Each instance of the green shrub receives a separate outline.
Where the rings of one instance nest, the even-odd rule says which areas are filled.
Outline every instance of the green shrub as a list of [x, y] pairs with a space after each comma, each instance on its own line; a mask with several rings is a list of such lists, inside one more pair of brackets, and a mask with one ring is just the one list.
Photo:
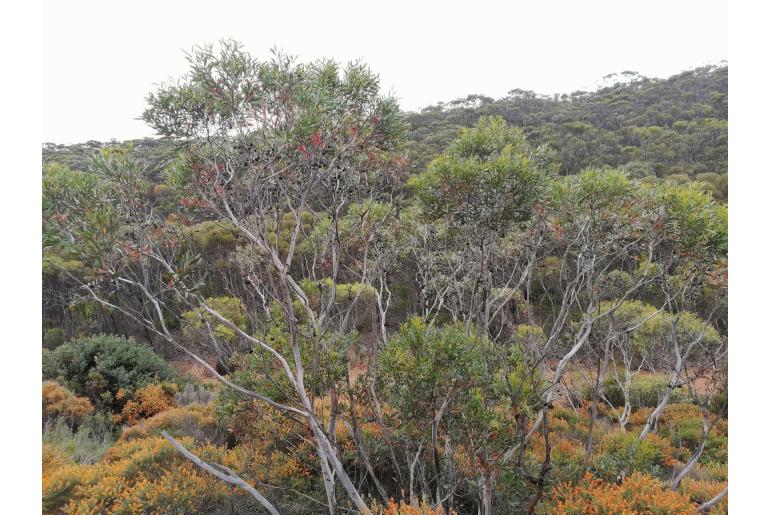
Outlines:
[[43, 346], [48, 349], [54, 349], [58, 347], [64, 343], [66, 339], [66, 333], [63, 329], [59, 328], [53, 328], [48, 330], [44, 333], [43, 340]]
[[[668, 386], [668, 380], [666, 377], [656, 376], [636, 375], [633, 379], [630, 387], [629, 394], [632, 407], [656, 407]], [[622, 389], [614, 377], [608, 377], [604, 383], [604, 388], [603, 392], [606, 399], [615, 407], [622, 407], [624, 404], [624, 397]], [[675, 389], [669, 403], [676, 403], [687, 402], [687, 395], [680, 390]], [[589, 391], [586, 398], [590, 398], [590, 391]]]
[[728, 411], [728, 392], [725, 390], [714, 395], [711, 400], [709, 404], [709, 408], [711, 412], [716, 414], [722, 412], [726, 418], [727, 417]]
[[724, 435], [710, 435], [707, 439], [705, 448], [701, 460], [704, 463], [727, 463], [728, 459], [728, 438]]
[[594, 468], [598, 476], [608, 479], [614, 479], [627, 476], [636, 470], [656, 475], [661, 475], [663, 467], [672, 464], [672, 447], [668, 441], [653, 434], [649, 435], [641, 441], [635, 433], [623, 431], [609, 434], [602, 439], [594, 459]]
[[74, 462], [82, 464], [91, 464], [99, 461], [112, 445], [114, 441], [114, 426], [108, 415], [98, 413], [86, 417], [75, 431], [63, 418], [59, 418], [46, 425], [43, 432], [43, 442], [61, 451]]
[[111, 335], [95, 335], [64, 344], [54, 350], [43, 354], [43, 379], [56, 380], [77, 394], [87, 396], [98, 408], [119, 412], [128, 394], [137, 388], [151, 383], [176, 379], [176, 373], [166, 362], [149, 347], [139, 344], [133, 340]]

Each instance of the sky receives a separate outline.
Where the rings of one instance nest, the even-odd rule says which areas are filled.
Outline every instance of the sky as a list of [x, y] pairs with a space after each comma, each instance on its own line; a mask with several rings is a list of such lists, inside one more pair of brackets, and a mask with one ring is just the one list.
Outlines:
[[233, 37], [256, 57], [267, 58], [271, 48], [278, 47], [306, 62], [326, 56], [341, 61], [364, 60], [380, 78], [382, 90], [398, 97], [403, 110], [412, 110], [477, 93], [497, 98], [518, 87], [548, 94], [595, 88], [605, 75], [630, 70], [652, 77], [667, 77], [690, 68], [727, 60], [727, 1], [649, 0], [645, 2], [528, 0], [451, 2], [407, 1], [331, 1], [135, 0], [131, 2], [43, 0], [42, 141], [68, 144], [93, 140], [121, 140], [153, 136], [153, 131], [138, 119], [145, 106], [145, 96], [160, 84], [183, 75], [187, 69], [184, 53], [195, 45]]

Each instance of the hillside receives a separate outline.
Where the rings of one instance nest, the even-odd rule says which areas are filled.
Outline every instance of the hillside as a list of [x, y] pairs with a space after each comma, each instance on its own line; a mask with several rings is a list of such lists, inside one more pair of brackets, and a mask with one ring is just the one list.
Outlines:
[[[615, 84], [592, 92], [578, 91], [568, 94], [549, 96], [514, 88], [503, 98], [495, 99], [481, 95], [472, 95], [446, 103], [439, 103], [405, 115], [409, 123], [408, 146], [413, 172], [419, 172], [455, 138], [459, 129], [471, 126], [483, 115], [498, 115], [512, 125], [523, 128], [530, 142], [537, 145], [546, 143], [556, 150], [560, 161], [562, 174], [574, 174], [587, 167], [622, 167], [635, 177], [673, 178], [680, 181], [695, 179], [709, 183], [716, 198], [727, 200], [728, 66], [710, 66], [684, 72], [666, 79], [647, 78], [629, 71], [608, 78], [616, 80]], [[43, 148], [43, 162], [55, 161], [74, 169], [86, 169], [90, 155], [99, 148], [117, 143], [91, 141], [70, 146], [46, 143]], [[151, 168], [162, 168], [175, 154], [172, 143], [161, 139], [146, 138], [132, 141], [137, 155], [147, 161]]]
[[664, 79], [650, 79], [627, 71], [620, 75], [623, 79], [612, 86], [592, 92], [577, 91], [570, 94], [550, 97], [518, 89], [511, 90], [506, 97], [495, 100], [486, 96], [473, 95], [447, 103], [427, 107], [420, 112], [410, 114], [412, 151], [421, 165], [442, 151], [455, 136], [457, 128], [471, 126], [480, 116], [499, 115], [512, 125], [522, 127], [531, 142], [538, 144], [547, 143], [557, 150], [562, 164], [562, 173], [573, 174], [589, 166], [625, 166], [637, 176], [653, 175], [660, 177], [675, 174], [723, 173], [727, 171], [728, 67], [701, 67]]

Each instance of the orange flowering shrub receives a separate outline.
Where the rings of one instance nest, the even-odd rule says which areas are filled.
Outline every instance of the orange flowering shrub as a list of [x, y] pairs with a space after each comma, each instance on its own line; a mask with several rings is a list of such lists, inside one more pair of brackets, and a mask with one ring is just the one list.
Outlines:
[[[726, 481], [718, 481], [698, 480], [691, 478], [685, 478], [682, 482], [679, 488], [682, 493], [687, 495], [696, 503], [701, 504], [712, 499], [723, 490], [726, 485]], [[719, 515], [726, 514], [728, 506], [727, 495], [722, 500], [709, 511], [709, 515]]]
[[217, 422], [213, 404], [173, 407], [124, 430], [119, 440], [98, 463], [91, 465], [73, 465], [51, 450], [46, 455], [48, 466], [44, 475], [43, 499], [46, 513], [206, 513], [217, 512], [238, 513], [258, 511], [253, 500], [246, 492], [225, 483], [195, 466], [158, 434], [163, 429], [167, 430], [186, 447], [204, 460], [228, 466], [251, 483], [268, 483], [278, 488], [265, 490], [278, 497], [275, 502], [289, 513], [299, 510], [296, 497], [291, 492], [300, 491], [315, 497], [324, 498], [312, 442], [303, 436], [301, 424], [291, 424], [279, 417], [263, 417], [261, 438], [245, 441], [231, 449], [202, 442], [214, 441], [220, 444], [225, 442], [225, 431]]
[[[560, 481], [574, 480], [579, 478], [585, 453], [585, 448], [583, 442], [568, 435], [553, 432], [548, 436], [551, 447], [550, 461], [553, 468], [550, 476]], [[535, 434], [530, 441], [530, 448], [529, 452], [530, 464], [533, 470], [537, 469], [545, 458], [545, 443], [542, 434]]]
[[457, 512], [453, 510], [447, 513], [443, 508], [439, 507], [434, 508], [429, 504], [422, 502], [417, 506], [413, 506], [402, 499], [398, 504], [391, 498], [387, 505], [383, 507], [377, 504], [371, 507], [373, 514], [378, 515], [456, 515]]
[[[128, 438], [121, 438], [98, 463], [91, 465], [71, 465], [51, 451], [46, 454], [48, 463], [52, 463], [44, 473], [43, 489], [44, 513], [94, 513], [117, 514], [154, 513], [242, 513], [259, 512], [253, 499], [245, 492], [226, 483], [202, 470], [189, 461], [161, 436], [151, 435], [143, 437], [137, 427], [158, 424], [157, 420], [180, 408], [174, 408], [133, 427]], [[293, 513], [292, 506], [299, 501], [290, 493], [298, 490], [323, 499], [323, 490], [316, 468], [316, 460], [308, 457], [304, 446], [287, 450], [278, 450], [263, 446], [261, 442], [245, 443], [230, 450], [208, 444], [197, 444], [193, 437], [175, 435], [183, 445], [205, 461], [221, 464], [234, 470], [246, 481], [272, 484], [279, 488], [264, 490], [275, 495], [287, 495], [274, 501], [289, 513]], [[142, 431], [153, 432], [145, 426]]]
[[634, 410], [629, 417], [628, 424], [632, 427], [641, 427], [645, 425], [649, 417], [653, 410], [653, 408], [642, 407]]
[[42, 493], [43, 513], [52, 512], [67, 503], [79, 485], [89, 481], [93, 474], [99, 468], [95, 466], [84, 466], [74, 464], [71, 458], [61, 448], [44, 443], [42, 449]]
[[[133, 396], [133, 399], [127, 401], [123, 407], [120, 414], [116, 416], [116, 422], [121, 422], [129, 425], [133, 425], [144, 419], [151, 417], [168, 409], [176, 405], [174, 397], [177, 389], [175, 384], [150, 384], [150, 385], [137, 389]], [[121, 397], [122, 391], [119, 391], [117, 397]]]
[[638, 514], [653, 515], [696, 514], [696, 505], [684, 494], [671, 491], [659, 480], [648, 475], [636, 472], [619, 484], [603, 482], [588, 474], [580, 484], [561, 483], [554, 488], [549, 501], [540, 506], [539, 512], [544, 514], [563, 515], [589, 515], [600, 514], [615, 515]]
[[700, 408], [694, 404], [686, 403], [670, 403], [664, 410], [659, 420], [659, 425], [680, 422], [684, 420], [696, 419], [700, 420], [702, 418], [702, 414]]
[[53, 381], [44, 381], [42, 384], [42, 410], [44, 418], [48, 420], [58, 417], [64, 417], [71, 425], [81, 421], [83, 417], [93, 412], [94, 409], [91, 403], [87, 398], [78, 396], [63, 386]]
[[576, 411], [572, 408], [564, 406], [556, 405], [552, 411], [549, 418], [549, 426], [552, 432], [562, 432], [578, 438], [584, 438], [588, 432], [589, 418], [588, 405]]

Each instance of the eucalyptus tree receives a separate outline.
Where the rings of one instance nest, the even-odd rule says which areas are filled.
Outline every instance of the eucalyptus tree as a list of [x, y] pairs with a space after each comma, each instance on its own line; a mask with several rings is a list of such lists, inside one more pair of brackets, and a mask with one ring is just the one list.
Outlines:
[[[693, 377], [687, 377], [701, 362], [717, 371], [727, 354], [727, 342], [711, 324], [726, 298], [726, 281], [713, 281], [714, 272], [722, 268], [727, 257], [727, 209], [725, 205], [715, 202], [710, 194], [695, 185], [679, 187], [669, 183], [654, 190], [651, 204], [660, 212], [652, 228], [666, 243], [657, 254], [658, 267], [663, 271], [655, 285], [662, 299], [662, 304], [671, 314], [667, 322], [667, 336], [663, 353], [670, 375], [669, 383], [657, 406], [650, 415], [640, 435], [642, 439], [652, 430], [676, 389], [693, 381]], [[711, 283], [723, 292], [711, 305], [703, 320], [691, 312], [696, 310], [705, 289]]]
[[456, 250], [447, 256], [458, 264], [446, 279], [449, 285], [463, 286], [463, 291], [454, 292], [456, 299], [467, 304], [460, 306], [458, 314], [468, 326], [473, 322], [481, 335], [489, 332], [494, 303], [492, 297], [493, 279], [492, 272], [500, 255], [500, 242], [506, 233], [531, 217], [534, 205], [542, 194], [547, 180], [558, 168], [553, 154], [546, 146], [534, 148], [530, 146], [521, 130], [510, 126], [500, 117], [481, 118], [472, 128], [462, 130], [456, 140], [450, 144], [446, 151], [430, 163], [427, 170], [413, 181], [424, 216], [430, 222], [444, 224], [440, 229], [454, 244]]
[[[651, 280], [651, 274], [644, 268], [638, 275], [638, 279], [624, 286], [617, 302], [601, 313], [593, 313], [601, 300], [602, 286], [601, 277], [610, 271], [623, 266], [634, 266], [634, 256], [649, 254], [656, 243], [645, 228], [649, 214], [644, 212], [644, 208], [633, 201], [634, 185], [622, 172], [589, 170], [577, 176], [571, 176], [552, 182], [547, 197], [547, 201], [538, 212], [531, 229], [530, 248], [538, 265], [548, 263], [554, 268], [553, 293], [545, 296], [544, 340], [542, 344], [529, 350], [533, 362], [543, 365], [546, 359], [555, 359], [557, 363], [553, 376], [543, 394], [543, 403], [536, 421], [526, 437], [531, 436], [538, 427], [557, 394], [557, 388], [567, 367], [588, 341], [593, 325], [597, 319], [608, 316], [638, 288]], [[523, 285], [530, 296], [537, 277], [531, 273]]]
[[[365, 502], [343, 466], [333, 442], [334, 426], [326, 428], [313, 402], [307, 376], [308, 367], [323, 353], [331, 331], [336, 284], [342, 281], [340, 223], [351, 205], [366, 201], [390, 200], [390, 192], [402, 180], [394, 162], [405, 129], [395, 100], [380, 95], [378, 79], [364, 64], [352, 63], [343, 68], [331, 60], [299, 65], [294, 58], [275, 51], [267, 62], [255, 59], [234, 42], [224, 41], [216, 51], [212, 46], [198, 47], [189, 54], [190, 72], [175, 83], [165, 84], [149, 95], [143, 119], [161, 135], [178, 141], [184, 157], [174, 172], [182, 210], [234, 227], [245, 243], [237, 248], [239, 271], [255, 295], [241, 299], [251, 310], [277, 306], [287, 345], [279, 349], [220, 310], [202, 294], [206, 273], [198, 265], [201, 257], [180, 243], [180, 228], [159, 215], [143, 183], [142, 173], [127, 162], [103, 162], [99, 171], [108, 191], [92, 203], [107, 212], [103, 220], [90, 221], [88, 209], [59, 207], [61, 231], [71, 235], [76, 246], [96, 234], [93, 256], [99, 261], [95, 278], [82, 286], [95, 300], [135, 320], [212, 371], [225, 384], [240, 394], [257, 399], [306, 423], [313, 437], [331, 514], [337, 512], [336, 484], [340, 483], [356, 510], [369, 512]], [[201, 326], [225, 327], [270, 358], [269, 373], [282, 373], [292, 392], [282, 403], [221, 375], [185, 345], [172, 330], [183, 311], [198, 314]], [[323, 260], [309, 266], [298, 258], [299, 244], [310, 226], [323, 227], [328, 248]], [[314, 306], [301, 278], [315, 275], [331, 284], [328, 301]], [[143, 303], [135, 309], [110, 301], [116, 289], [141, 296]], [[303, 346], [309, 341], [313, 356], [309, 357]]]

